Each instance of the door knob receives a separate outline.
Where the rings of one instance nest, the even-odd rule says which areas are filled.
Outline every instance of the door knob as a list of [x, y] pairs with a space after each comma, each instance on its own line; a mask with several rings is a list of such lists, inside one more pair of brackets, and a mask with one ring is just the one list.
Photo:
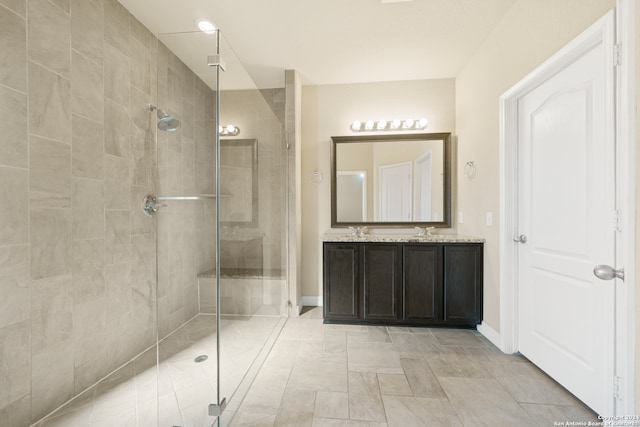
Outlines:
[[523, 243], [523, 244], [527, 242], [527, 236], [523, 234], [521, 234], [521, 235], [513, 237], [513, 241], [517, 243]]
[[615, 278], [618, 278], [624, 281], [624, 268], [616, 269], [611, 266], [607, 265], [597, 265], [593, 270], [594, 275], [599, 278], [603, 280], [611, 280]]

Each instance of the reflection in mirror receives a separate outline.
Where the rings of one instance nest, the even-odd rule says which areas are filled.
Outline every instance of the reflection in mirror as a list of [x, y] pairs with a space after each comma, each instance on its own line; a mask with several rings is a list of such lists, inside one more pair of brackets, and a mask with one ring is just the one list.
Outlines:
[[225, 202], [220, 204], [220, 220], [223, 225], [258, 226], [258, 182], [257, 139], [252, 139], [220, 140], [220, 193]]
[[332, 226], [373, 225], [404, 227], [419, 225], [442, 227], [450, 227], [450, 133], [380, 135], [332, 137]]

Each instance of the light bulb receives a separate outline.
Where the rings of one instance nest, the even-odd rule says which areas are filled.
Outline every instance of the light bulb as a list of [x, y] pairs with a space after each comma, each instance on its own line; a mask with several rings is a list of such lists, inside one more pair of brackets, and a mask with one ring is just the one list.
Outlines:
[[393, 129], [396, 129], [400, 127], [401, 123], [402, 122], [398, 119], [394, 119], [391, 125], [392, 130]]
[[365, 124], [365, 129], [368, 130], [372, 130], [374, 127], [374, 122], [372, 120], [368, 120]]
[[361, 127], [361, 122], [357, 120], [351, 124], [351, 129], [354, 131], [359, 131]]
[[200, 19], [196, 21], [196, 23], [199, 29], [207, 34], [213, 34], [215, 33], [217, 29], [215, 25], [210, 21], [206, 19]]
[[236, 128], [235, 127], [234, 125], [230, 124], [226, 126], [226, 129], [228, 133], [232, 134], [234, 133]]
[[412, 119], [406, 119], [404, 123], [404, 128], [406, 128], [408, 129], [413, 127], [414, 125], [414, 120]]
[[422, 128], [426, 128], [428, 124], [428, 122], [426, 118], [421, 118], [419, 121], [419, 127]]
[[377, 129], [379, 130], [383, 130], [385, 129], [387, 125], [387, 121], [385, 120], [380, 120], [379, 122], [378, 120]]
[[218, 129], [218, 131], [221, 135], [224, 131], [224, 130], [223, 126], [219, 126]]

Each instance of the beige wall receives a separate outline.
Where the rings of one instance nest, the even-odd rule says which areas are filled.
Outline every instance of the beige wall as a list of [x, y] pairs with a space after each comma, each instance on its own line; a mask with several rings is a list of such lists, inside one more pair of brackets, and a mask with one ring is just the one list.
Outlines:
[[[426, 117], [430, 122], [426, 132], [453, 132], [455, 128], [455, 81], [450, 79], [427, 80], [381, 83], [315, 86], [303, 86], [302, 111], [302, 265], [303, 296], [314, 297], [322, 295], [322, 235], [330, 230], [330, 136], [352, 135], [349, 126], [354, 120], [408, 118]], [[319, 170], [325, 179], [319, 184], [315, 184], [310, 180], [313, 170]]]
[[[215, 149], [214, 92], [168, 49], [162, 42], [169, 42], [172, 36], [161, 36], [158, 51], [157, 69], [158, 83], [157, 107], [181, 121], [181, 126], [174, 132], [157, 131], [158, 169], [157, 194], [167, 196], [210, 194], [214, 192]], [[182, 325], [198, 313], [198, 298], [197, 275], [215, 267], [215, 206], [212, 199], [197, 201], [164, 201], [169, 206], [161, 209], [156, 217], [157, 221], [158, 299], [158, 332], [161, 339]], [[155, 157], [155, 148], [151, 146], [147, 155]], [[156, 118], [155, 111], [151, 117], [154, 125]]]
[[[468, 180], [461, 176], [458, 180], [458, 210], [464, 213], [464, 223], [460, 225], [460, 232], [485, 238], [484, 309], [484, 321], [494, 330], [499, 331], [499, 248], [498, 244], [499, 218], [499, 96], [608, 11], [615, 6], [615, 0], [535, 0], [519, 0], [509, 11], [457, 77], [456, 82], [456, 118], [458, 146], [458, 160], [461, 165], [468, 161], [474, 161], [477, 168], [476, 179]], [[485, 225], [486, 212], [492, 212], [494, 220], [492, 228]]]
[[155, 101], [156, 39], [115, 0], [96, 1], [0, 0], [0, 51], [0, 109], [2, 113], [0, 155], [0, 319], [0, 425], [27, 426], [155, 342], [155, 226], [139, 209], [143, 195], [152, 191], [155, 176], [154, 129], [146, 104]]

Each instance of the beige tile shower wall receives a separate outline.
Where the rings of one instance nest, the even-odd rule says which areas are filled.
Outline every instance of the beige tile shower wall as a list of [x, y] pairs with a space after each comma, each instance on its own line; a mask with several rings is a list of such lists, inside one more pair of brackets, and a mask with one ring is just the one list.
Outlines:
[[[167, 196], [179, 196], [214, 193], [215, 163], [215, 148], [214, 92], [207, 86], [163, 44], [161, 35], [158, 51], [158, 107], [181, 121], [181, 126], [174, 132], [158, 131], [159, 194]], [[167, 207], [161, 209], [158, 215], [158, 314], [159, 336], [163, 337], [183, 324], [198, 313], [198, 299], [197, 274], [215, 268], [215, 199], [192, 201], [166, 201]]]
[[153, 191], [155, 176], [155, 127], [145, 106], [156, 100], [156, 38], [115, 0], [0, 0], [0, 126], [0, 337], [0, 425], [27, 426], [154, 343], [155, 335], [155, 229], [152, 220], [142, 215], [139, 207], [142, 195]]
[[286, 265], [285, 246], [285, 223], [286, 209], [285, 202], [286, 158], [283, 154], [284, 147], [282, 122], [284, 114], [285, 93], [284, 89], [275, 89], [271, 90], [248, 90], [220, 91], [220, 120], [222, 124], [232, 123], [241, 129], [240, 135], [234, 138], [249, 139], [258, 139], [258, 193], [259, 225], [257, 230], [248, 228], [242, 231], [255, 231], [263, 234], [263, 265], [265, 269], [284, 269]]

